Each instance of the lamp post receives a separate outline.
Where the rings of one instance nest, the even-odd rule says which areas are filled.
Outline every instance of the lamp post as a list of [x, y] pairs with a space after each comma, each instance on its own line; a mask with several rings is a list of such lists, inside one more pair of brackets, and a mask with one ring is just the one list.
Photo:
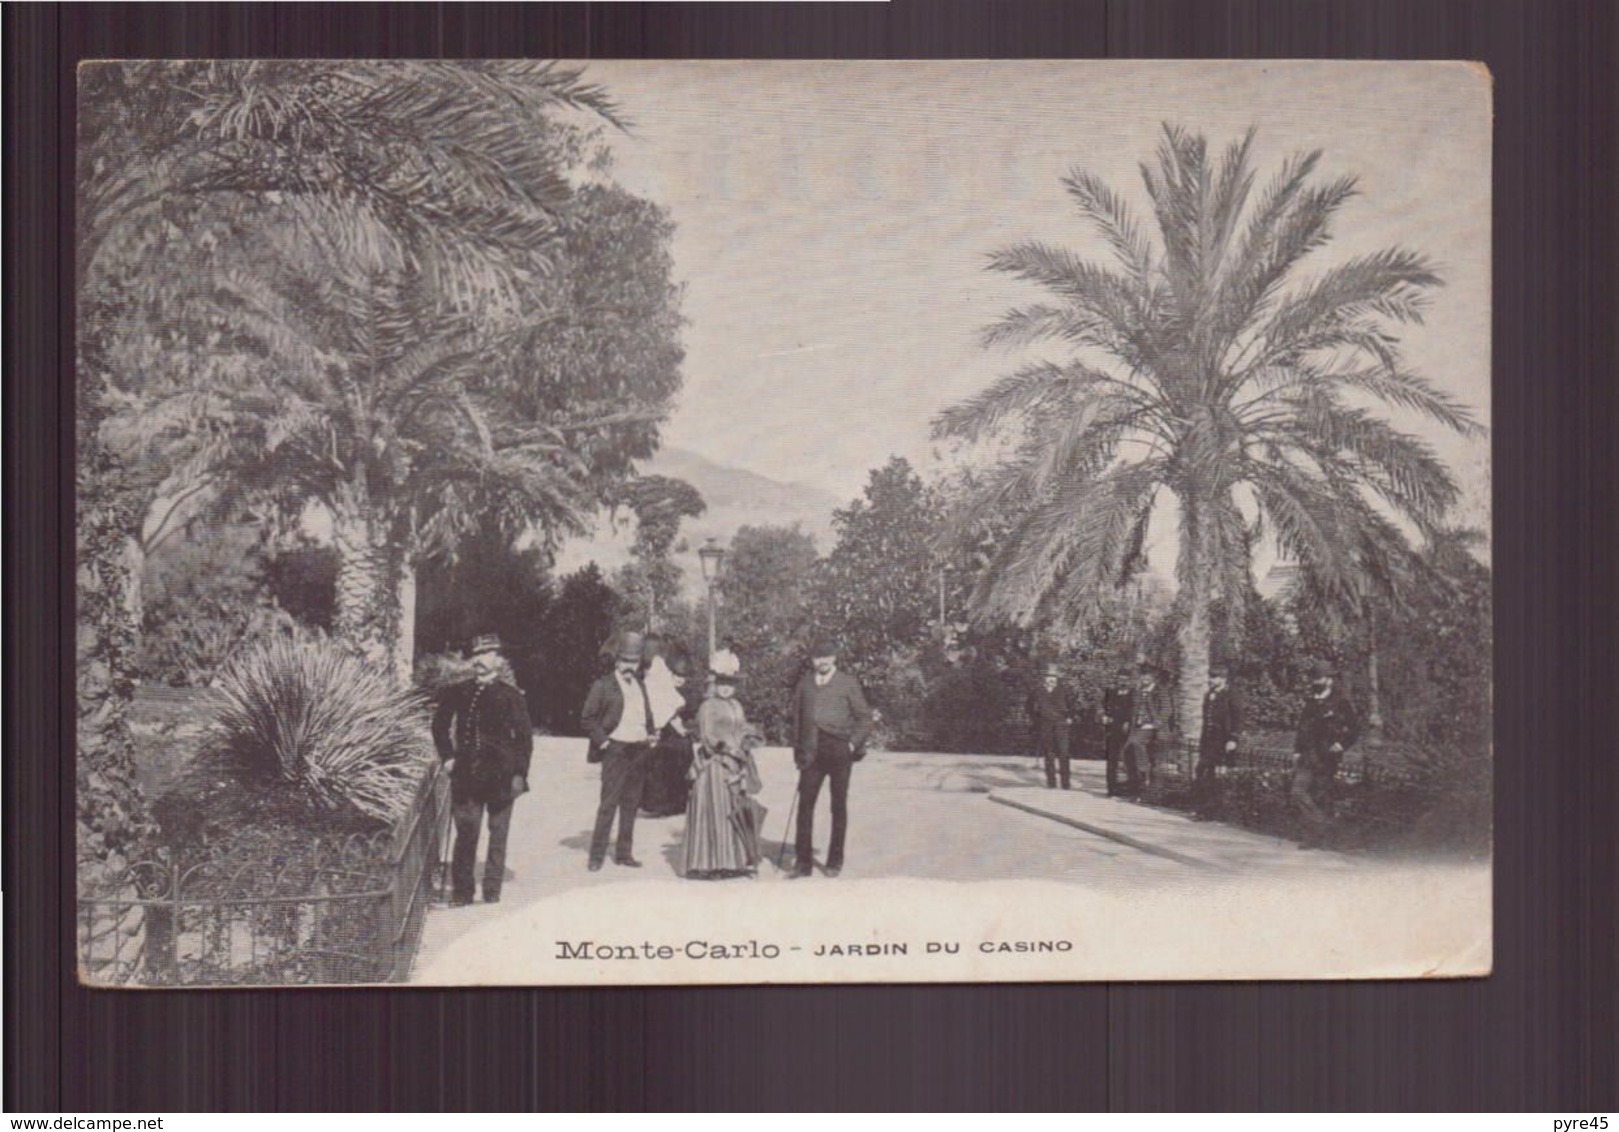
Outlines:
[[714, 584], [719, 578], [725, 553], [724, 549], [718, 545], [715, 538], [709, 537], [698, 552], [703, 580], [705, 584], [708, 619], [708, 654], [711, 663], [716, 649], [716, 617], [714, 595]]

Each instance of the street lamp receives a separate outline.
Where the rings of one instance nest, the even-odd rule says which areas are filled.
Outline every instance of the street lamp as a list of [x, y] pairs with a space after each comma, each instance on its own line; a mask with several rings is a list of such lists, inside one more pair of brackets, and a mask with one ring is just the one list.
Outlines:
[[698, 552], [703, 580], [705, 584], [708, 615], [708, 654], [712, 661], [716, 648], [716, 620], [714, 594], [714, 584], [720, 576], [725, 550], [718, 545], [715, 538], [709, 537]]

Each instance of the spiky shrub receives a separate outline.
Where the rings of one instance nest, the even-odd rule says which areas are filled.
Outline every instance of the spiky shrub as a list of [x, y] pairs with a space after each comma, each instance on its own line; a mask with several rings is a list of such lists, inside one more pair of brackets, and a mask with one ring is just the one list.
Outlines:
[[277, 779], [299, 790], [316, 807], [333, 810], [348, 806], [371, 817], [392, 823], [406, 811], [432, 753], [426, 726], [426, 703], [419, 691], [395, 685], [388, 673], [325, 639], [297, 639], [281, 637], [250, 648], [229, 665], [216, 684], [225, 701], [217, 719], [218, 755], [245, 776]]

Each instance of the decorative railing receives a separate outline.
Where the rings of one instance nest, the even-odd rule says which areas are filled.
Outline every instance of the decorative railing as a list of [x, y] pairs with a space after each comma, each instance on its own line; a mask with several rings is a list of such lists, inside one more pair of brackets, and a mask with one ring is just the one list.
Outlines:
[[78, 939], [81, 978], [96, 985], [238, 985], [308, 983], [341, 984], [401, 981], [408, 977], [433, 891], [449, 799], [448, 783], [436, 762], [430, 765], [405, 816], [390, 830], [317, 841], [271, 858], [225, 845], [182, 858], [170, 855], [129, 865], [114, 878], [79, 896]]

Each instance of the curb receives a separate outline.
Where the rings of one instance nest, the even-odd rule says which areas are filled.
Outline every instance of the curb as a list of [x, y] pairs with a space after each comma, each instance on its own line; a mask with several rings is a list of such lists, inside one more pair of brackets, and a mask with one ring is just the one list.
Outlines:
[[1233, 872], [1230, 867], [1159, 846], [1107, 828], [1025, 804], [991, 792], [988, 796], [990, 801], [1018, 810], [1048, 819], [1150, 854], [1172, 860], [1185, 865], [1217, 872]]

